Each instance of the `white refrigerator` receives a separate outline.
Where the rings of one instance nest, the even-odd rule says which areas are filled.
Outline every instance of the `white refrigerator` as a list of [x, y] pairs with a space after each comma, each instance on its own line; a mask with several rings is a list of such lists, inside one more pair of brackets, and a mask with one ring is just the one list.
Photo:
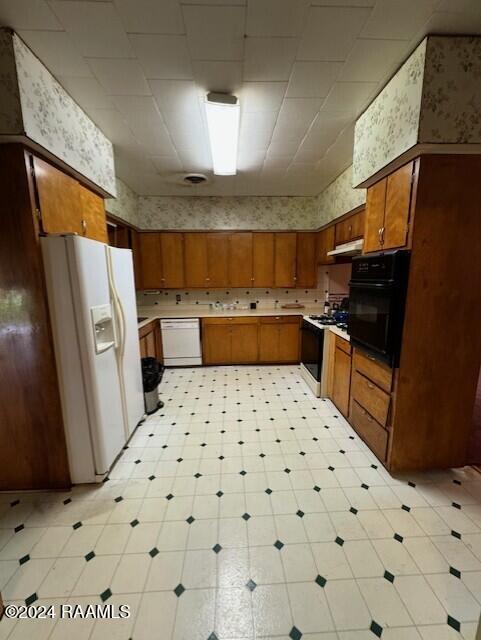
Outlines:
[[41, 241], [46, 279], [71, 477], [73, 484], [98, 482], [103, 480], [143, 416], [144, 410], [132, 252], [127, 249], [118, 249], [99, 242], [74, 235], [42, 237]]

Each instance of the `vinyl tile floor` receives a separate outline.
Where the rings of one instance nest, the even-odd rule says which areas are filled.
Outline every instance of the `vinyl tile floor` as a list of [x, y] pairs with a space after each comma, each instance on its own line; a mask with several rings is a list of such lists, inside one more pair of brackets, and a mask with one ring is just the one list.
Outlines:
[[67, 493], [29, 493], [0, 495], [0, 588], [6, 603], [54, 606], [57, 613], [62, 605], [111, 605], [114, 614], [122, 604], [130, 607], [131, 616], [123, 619], [3, 619], [0, 623], [0, 639], [110, 640], [245, 640], [249, 639], [318, 640], [474, 640], [481, 607], [481, 476], [472, 468], [391, 476], [371, 453], [330, 401], [314, 398], [302, 380], [297, 366], [167, 369], [160, 390], [165, 407], [140, 425], [105, 483], [98, 486], [77, 486]]

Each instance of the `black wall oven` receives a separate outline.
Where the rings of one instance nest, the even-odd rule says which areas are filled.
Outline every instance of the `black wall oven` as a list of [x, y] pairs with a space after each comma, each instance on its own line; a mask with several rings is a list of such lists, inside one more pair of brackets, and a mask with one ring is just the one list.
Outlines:
[[360, 256], [353, 258], [350, 286], [348, 330], [352, 344], [368, 352], [391, 366], [398, 366], [399, 360], [409, 268], [410, 251], [405, 250], [396, 250], [388, 252]]

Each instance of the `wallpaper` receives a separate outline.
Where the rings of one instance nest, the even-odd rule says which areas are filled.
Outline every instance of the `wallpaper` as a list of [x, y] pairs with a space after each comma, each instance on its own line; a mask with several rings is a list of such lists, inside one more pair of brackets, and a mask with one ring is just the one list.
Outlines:
[[0, 30], [0, 134], [16, 135], [23, 133], [23, 126], [17, 77], [13, 47], [12, 35], [7, 30]]
[[353, 185], [359, 185], [385, 166], [417, 143], [423, 81], [423, 75], [427, 42], [425, 38], [413, 53], [356, 122], [353, 159]]
[[429, 37], [428, 39], [424, 80], [418, 138], [420, 143], [450, 143], [454, 144], [481, 143], [481, 37]]
[[353, 168], [352, 164], [317, 197], [317, 227], [323, 226], [366, 202], [366, 189], [360, 188], [356, 189], [352, 187], [352, 176]]
[[174, 196], [144, 197], [140, 196], [139, 201], [138, 218], [140, 227], [144, 229], [203, 229], [248, 230], [291, 229], [312, 229], [318, 226], [317, 220], [316, 197], [251, 197], [247, 196], [231, 197]]
[[[2, 133], [13, 135], [22, 133], [110, 194], [116, 195], [113, 148], [109, 141], [17, 35], [6, 31], [2, 31], [0, 79], [2, 113], [8, 111], [10, 115], [2, 117]], [[14, 61], [9, 60], [7, 39], [13, 40]], [[14, 86], [15, 78], [12, 74], [12, 63], [16, 68], [17, 87]]]
[[115, 198], [110, 198], [105, 200], [105, 205], [107, 213], [109, 213], [135, 226], [139, 226], [138, 213], [138, 197], [136, 193], [122, 181], [118, 178], [116, 178], [116, 190], [117, 194]]

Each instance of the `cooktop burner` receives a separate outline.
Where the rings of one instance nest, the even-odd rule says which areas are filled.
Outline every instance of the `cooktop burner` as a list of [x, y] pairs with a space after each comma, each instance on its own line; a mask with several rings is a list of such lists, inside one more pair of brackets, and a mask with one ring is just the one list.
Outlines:
[[326, 325], [335, 325], [336, 323], [335, 319], [333, 317], [323, 314], [321, 315], [310, 315], [309, 318], [321, 324]]

